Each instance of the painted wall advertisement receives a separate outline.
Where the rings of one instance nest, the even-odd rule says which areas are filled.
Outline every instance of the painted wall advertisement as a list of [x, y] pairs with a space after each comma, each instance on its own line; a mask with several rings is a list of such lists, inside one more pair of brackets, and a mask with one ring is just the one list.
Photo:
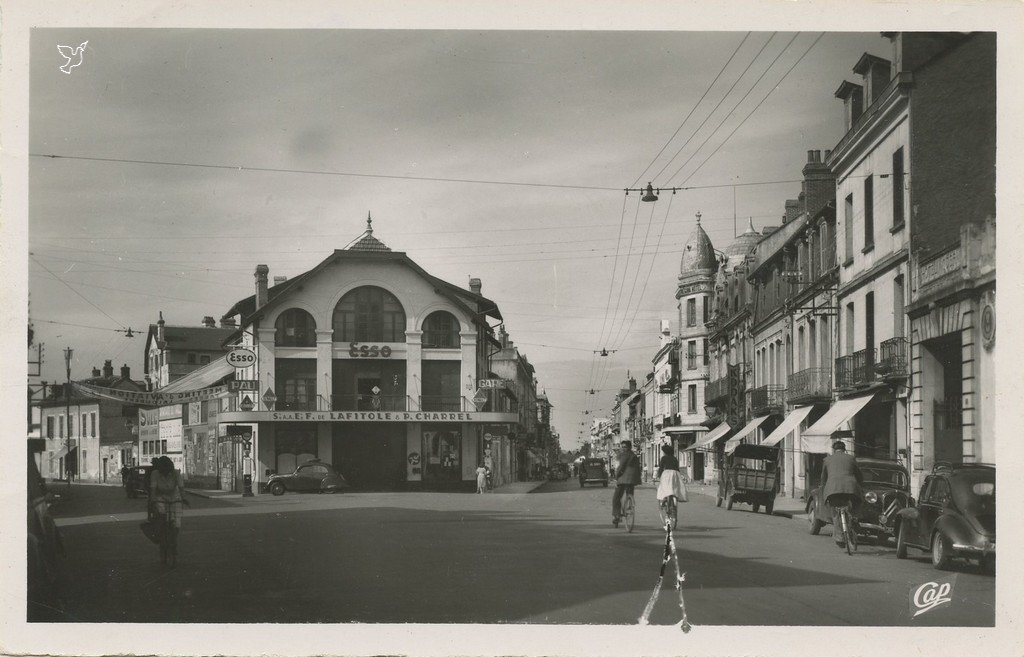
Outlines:
[[[139, 409], [139, 436], [140, 444], [149, 441], [154, 441], [159, 440], [160, 436], [159, 423], [159, 411], [156, 409]], [[143, 453], [140, 446], [139, 454]]]
[[181, 454], [182, 448], [182, 421], [180, 417], [175, 419], [165, 420], [160, 421], [159, 437], [161, 441], [166, 441], [166, 451], [169, 455], [173, 453]]

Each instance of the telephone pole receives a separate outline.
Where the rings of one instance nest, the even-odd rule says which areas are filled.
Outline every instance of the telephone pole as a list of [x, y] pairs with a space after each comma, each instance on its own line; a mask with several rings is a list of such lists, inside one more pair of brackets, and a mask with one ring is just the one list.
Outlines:
[[[66, 468], [68, 480], [68, 486], [70, 486], [72, 477], [72, 470], [70, 461], [71, 457], [71, 424], [70, 407], [71, 385], [70, 373], [71, 369], [71, 362], [73, 351], [71, 347], [65, 347], [64, 352], [66, 367], [66, 375], [67, 385], [65, 390], [66, 412], [66, 421], [65, 421], [67, 432], [66, 436], [67, 458]], [[75, 460], [75, 469], [78, 470], [79, 466], [78, 455], [76, 451]]]

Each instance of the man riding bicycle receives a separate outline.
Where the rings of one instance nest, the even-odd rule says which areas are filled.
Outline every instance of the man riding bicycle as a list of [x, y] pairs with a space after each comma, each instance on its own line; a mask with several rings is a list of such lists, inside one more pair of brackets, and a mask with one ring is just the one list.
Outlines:
[[615, 476], [617, 481], [616, 490], [613, 497], [613, 525], [617, 527], [621, 516], [622, 497], [626, 493], [633, 494], [634, 486], [640, 483], [640, 466], [638, 457], [633, 453], [631, 441], [621, 441], [618, 465], [616, 469]]
[[833, 536], [837, 545], [842, 548], [846, 547], [845, 539], [841, 530], [842, 525], [839, 516], [839, 507], [849, 503], [853, 515], [860, 504], [862, 497], [861, 483], [863, 478], [855, 457], [846, 452], [845, 443], [837, 439], [832, 445], [833, 453], [824, 459], [822, 470], [821, 483], [822, 496], [831, 511], [833, 522]]

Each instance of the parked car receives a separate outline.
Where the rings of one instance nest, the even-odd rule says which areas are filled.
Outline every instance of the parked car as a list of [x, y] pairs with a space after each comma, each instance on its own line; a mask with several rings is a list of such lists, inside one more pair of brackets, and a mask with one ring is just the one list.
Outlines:
[[272, 474], [265, 485], [268, 491], [276, 496], [282, 495], [287, 491], [332, 493], [343, 490], [349, 487], [344, 477], [340, 474], [330, 465], [315, 459], [299, 465], [293, 473], [285, 474]]
[[994, 573], [996, 534], [995, 480], [995, 466], [976, 464], [952, 464], [942, 463], [935, 466], [931, 475], [925, 478], [917, 504], [901, 511], [896, 553], [897, 558], [906, 558], [908, 546], [931, 552], [933, 566], [939, 569], [947, 569], [953, 558], [976, 559], [982, 567]]
[[138, 465], [130, 468], [124, 485], [127, 497], [133, 499], [140, 496], [144, 497], [148, 497], [149, 493], [149, 485], [150, 475], [153, 469], [153, 465]]
[[[861, 458], [857, 457], [857, 463], [863, 475], [862, 489], [864, 498], [856, 511], [855, 518], [858, 534], [872, 535], [883, 542], [895, 536], [899, 522], [897, 513], [909, 505], [910, 501], [909, 475], [906, 468], [901, 462], [881, 459]], [[807, 508], [811, 534], [818, 534], [823, 526], [832, 522], [831, 513], [825, 501], [820, 499], [820, 488], [814, 488], [808, 497]]]
[[62, 586], [66, 576], [66, 554], [61, 534], [50, 513], [50, 507], [58, 501], [60, 497], [48, 491], [38, 469], [31, 451], [28, 455], [27, 500], [27, 562], [26, 566], [27, 602], [26, 618], [29, 622], [62, 620], [64, 607]]
[[579, 483], [581, 488], [588, 483], [600, 483], [607, 488], [609, 479], [607, 468], [604, 460], [597, 458], [588, 458], [580, 463]]

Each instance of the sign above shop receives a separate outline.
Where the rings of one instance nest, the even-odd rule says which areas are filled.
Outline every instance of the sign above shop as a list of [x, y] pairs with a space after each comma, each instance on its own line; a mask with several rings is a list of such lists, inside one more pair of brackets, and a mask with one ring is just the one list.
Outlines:
[[238, 369], [246, 368], [255, 365], [257, 361], [256, 353], [250, 349], [242, 347], [235, 347], [226, 354], [225, 358], [228, 364]]
[[478, 389], [498, 389], [509, 388], [510, 381], [503, 379], [480, 379], [478, 382]]
[[392, 354], [392, 348], [387, 345], [361, 345], [353, 341], [349, 346], [349, 356], [353, 358], [389, 358]]
[[250, 411], [246, 411], [241, 412], [225, 412], [218, 415], [218, 422], [223, 423], [277, 421], [342, 422], [374, 422], [378, 423], [397, 422], [466, 422], [509, 423], [518, 421], [516, 414], [506, 413], [484, 412], [376, 411]]

